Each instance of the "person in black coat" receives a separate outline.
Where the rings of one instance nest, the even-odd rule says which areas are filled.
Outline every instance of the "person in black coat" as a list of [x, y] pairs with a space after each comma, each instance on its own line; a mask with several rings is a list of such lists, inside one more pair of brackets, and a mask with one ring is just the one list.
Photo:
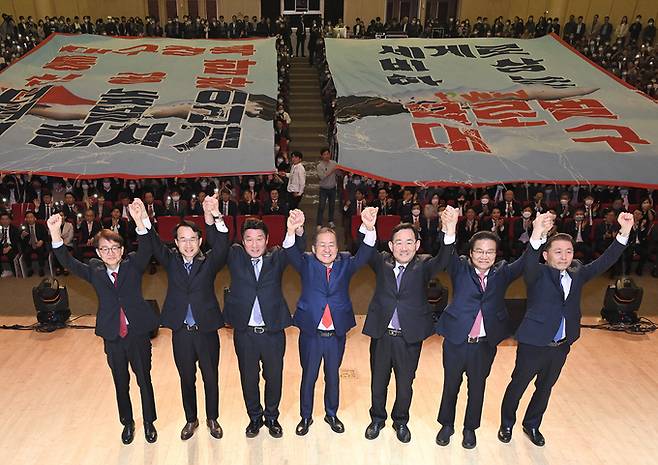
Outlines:
[[11, 224], [11, 214], [3, 210], [0, 214], [0, 256], [6, 256], [10, 270], [2, 270], [2, 277], [10, 276], [10, 273], [16, 276], [16, 271], [14, 265], [14, 259], [20, 251], [21, 241], [19, 228]]
[[263, 215], [280, 215], [287, 216], [289, 208], [286, 201], [280, 198], [280, 193], [278, 189], [272, 189], [269, 194], [270, 197], [264, 202], [262, 211]]
[[619, 259], [625, 249], [633, 222], [633, 214], [623, 212], [618, 218], [621, 228], [615, 240], [599, 258], [586, 265], [573, 262], [574, 245], [572, 237], [567, 234], [557, 234], [549, 237], [541, 253], [546, 263], [539, 264], [540, 246], [535, 241], [531, 241], [527, 254], [524, 272], [527, 290], [527, 310], [516, 335], [518, 343], [515, 367], [503, 399], [501, 409], [501, 424], [497, 437], [503, 442], [510, 442], [512, 435], [512, 428], [516, 420], [516, 412], [519, 402], [531, 380], [536, 376], [535, 389], [523, 419], [523, 431], [536, 446], [544, 446], [545, 440], [539, 429], [548, 404], [552, 388], [557, 381], [572, 344], [579, 338], [581, 314], [580, 303], [582, 290], [586, 282], [608, 269]]
[[[124, 444], [133, 442], [135, 426], [129, 392], [130, 380], [129, 365], [135, 375], [140, 389], [145, 435], [147, 442], [156, 442], [157, 432], [153, 424], [156, 419], [155, 400], [150, 376], [151, 364], [151, 350], [150, 333], [158, 327], [158, 317], [142, 296], [141, 287], [142, 276], [148, 264], [151, 254], [151, 244], [144, 234], [139, 236], [139, 250], [123, 259], [123, 238], [110, 230], [104, 230], [97, 236], [95, 247], [100, 260], [95, 258], [85, 264], [71, 256], [61, 240], [60, 227], [63, 220], [61, 215], [55, 214], [47, 221], [52, 239], [53, 250], [59, 262], [77, 276], [87, 281], [93, 286], [98, 298], [98, 305], [95, 334], [103, 338], [105, 351], [114, 381], [120, 420], [124, 426], [121, 437]], [[144, 212], [141, 207], [131, 204], [131, 213], [140, 222]]]
[[[243, 396], [250, 422], [246, 429], [246, 436], [252, 438], [256, 436], [264, 423], [272, 437], [280, 438], [284, 431], [278, 421], [283, 377], [283, 359], [285, 351], [285, 329], [293, 324], [290, 311], [282, 292], [281, 279], [288, 262], [285, 252], [279, 247], [267, 252], [268, 226], [260, 219], [247, 219], [242, 227], [242, 244], [234, 244], [229, 250], [227, 263], [231, 274], [231, 286], [225, 302], [225, 319], [234, 329], [234, 342], [240, 373]], [[261, 405], [259, 387], [261, 362], [265, 381], [265, 408]], [[303, 252], [304, 244], [298, 239], [298, 245]]]
[[412, 397], [412, 386], [419, 360], [423, 341], [433, 333], [432, 311], [427, 301], [426, 290], [428, 282], [440, 271], [445, 269], [453, 252], [456, 233], [457, 213], [452, 207], [447, 207], [442, 214], [442, 223], [445, 233], [444, 244], [436, 256], [416, 254], [421, 245], [418, 231], [410, 223], [402, 223], [393, 228], [391, 240], [388, 245], [392, 253], [385, 252], [373, 254], [369, 262], [377, 277], [376, 289], [369, 306], [363, 332], [370, 337], [371, 393], [370, 423], [365, 432], [366, 439], [376, 439], [387, 418], [386, 407], [387, 392], [392, 368], [395, 375], [396, 389], [396, 398], [391, 415], [398, 440], [404, 443], [411, 441], [411, 434], [407, 425]]
[[145, 222], [156, 259], [166, 269], [168, 276], [168, 287], [161, 318], [162, 326], [172, 329], [172, 337], [174, 357], [181, 381], [181, 387], [186, 423], [181, 432], [181, 439], [186, 440], [192, 437], [198, 425], [195, 379], [197, 361], [201, 371], [205, 389], [206, 423], [212, 436], [217, 439], [223, 437], [223, 431], [217, 420], [219, 407], [218, 377], [219, 353], [219, 329], [224, 326], [224, 321], [215, 292], [215, 276], [225, 263], [228, 250], [228, 230], [222, 219], [216, 195], [205, 197], [204, 210], [207, 238], [212, 250], [205, 255], [199, 251], [202, 242], [201, 231], [195, 223], [186, 221], [176, 226], [174, 233], [177, 251], [170, 250], [160, 239], [149, 222]]
[[20, 235], [22, 243], [21, 251], [28, 269], [27, 276], [31, 277], [34, 273], [32, 265], [32, 254], [36, 254], [39, 268], [39, 276], [42, 277], [46, 274], [44, 270], [46, 261], [48, 257], [48, 244], [50, 240], [47, 229], [43, 224], [38, 223], [34, 212], [28, 211], [25, 215], [25, 221], [21, 228], [22, 230]]
[[252, 195], [251, 191], [243, 191], [242, 199], [238, 205], [238, 210], [240, 215], [248, 215], [255, 216], [260, 214], [260, 205], [257, 201]]
[[[512, 263], [504, 261], [495, 264], [501, 238], [494, 232], [487, 230], [474, 234], [470, 240], [468, 258], [453, 256], [448, 266], [453, 286], [453, 299], [443, 312], [436, 325], [436, 333], [444, 336], [443, 351], [444, 381], [438, 421], [442, 426], [436, 438], [437, 445], [447, 446], [454, 431], [456, 404], [464, 372], [468, 379], [468, 399], [464, 421], [462, 446], [470, 450], [476, 446], [475, 431], [480, 425], [486, 382], [497, 351], [497, 345], [511, 335], [509, 316], [505, 304], [505, 294], [509, 285], [523, 273], [526, 254]], [[542, 229], [535, 229], [533, 238], [539, 240]], [[539, 217], [536, 222], [541, 223], [545, 218]]]

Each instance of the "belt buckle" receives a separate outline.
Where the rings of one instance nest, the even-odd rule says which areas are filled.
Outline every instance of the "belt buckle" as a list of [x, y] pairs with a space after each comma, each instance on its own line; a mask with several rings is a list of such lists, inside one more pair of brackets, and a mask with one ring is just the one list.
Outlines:
[[387, 329], [389, 335], [393, 337], [396, 337], [401, 336], [402, 332], [402, 331], [397, 329], [393, 329], [389, 328], [390, 329]]
[[552, 341], [549, 344], [550, 347], [558, 347], [565, 343], [566, 342], [566, 338], [565, 338], [558, 341]]
[[185, 322], [185, 326], [188, 332], [189, 331], [198, 331], [198, 329], [199, 329], [197, 324], [191, 325], [191, 326], [186, 323]]
[[254, 333], [257, 334], [261, 334], [265, 333], [265, 327], [263, 326], [254, 326], [253, 329]]
[[467, 343], [470, 344], [474, 344], [479, 342], [480, 340], [480, 336], [474, 337], [468, 336], [467, 339]]
[[318, 335], [319, 333], [320, 337], [331, 337], [335, 335], [335, 330], [318, 330]]

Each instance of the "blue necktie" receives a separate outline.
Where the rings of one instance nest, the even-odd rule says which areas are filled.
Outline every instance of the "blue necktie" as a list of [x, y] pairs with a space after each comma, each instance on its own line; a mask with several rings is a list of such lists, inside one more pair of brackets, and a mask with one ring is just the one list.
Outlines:
[[[565, 326], [565, 319], [562, 315], [560, 325], [556, 334], [554, 337], [553, 341], [556, 342], [564, 338], [561, 336], [563, 335]], [[564, 274], [562, 274], [566, 272], [561, 272], [560, 275], [560, 289], [562, 290], [563, 298], [567, 299], [565, 295], [564, 297], [564, 287], [562, 283], [562, 279], [564, 278]]]
[[[395, 308], [393, 315], [390, 322], [390, 326], [397, 330], [401, 330], [401, 326], [399, 320], [397, 308]], [[403, 265], [398, 265], [398, 274], [396, 278], [397, 290], [399, 291], [401, 281], [403, 273], [405, 268]]]
[[[261, 311], [259, 302], [256, 296], [252, 309], [252, 320], [256, 326], [263, 326], [264, 322]], [[259, 266], [260, 258], [252, 258], [252, 262], [256, 279], [258, 282], [259, 274]]]
[[[194, 326], [196, 323], [194, 317], [192, 313], [191, 304], [188, 304], [188, 306], [186, 316], [184, 322], [189, 326]], [[184, 262], [184, 266], [189, 276], [190, 273], [192, 268], [193, 264], [191, 261], [190, 263]]]

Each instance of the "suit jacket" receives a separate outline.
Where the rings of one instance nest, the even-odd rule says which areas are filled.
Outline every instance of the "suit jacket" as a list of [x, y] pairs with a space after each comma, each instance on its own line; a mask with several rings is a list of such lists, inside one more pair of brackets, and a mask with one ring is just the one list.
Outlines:
[[80, 233], [80, 241], [79, 245], [84, 246], [89, 239], [93, 239], [96, 234], [101, 231], [102, 227], [101, 223], [98, 221], [94, 221], [92, 224], [92, 228], [90, 232], [87, 222], [83, 221], [80, 225], [78, 229]]
[[173, 251], [164, 244], [152, 228], [147, 235], [151, 241], [154, 255], [159, 262], [164, 266], [168, 274], [168, 287], [161, 317], [162, 325], [175, 331], [182, 327], [187, 313], [188, 305], [191, 305], [193, 316], [200, 330], [207, 332], [215, 331], [225, 324], [215, 292], [215, 277], [219, 270], [224, 266], [228, 251], [228, 233], [219, 233], [213, 225], [206, 227], [206, 237], [212, 250], [205, 255], [199, 253], [194, 259], [191, 271], [188, 275], [181, 256], [177, 251]]
[[373, 254], [369, 262], [376, 276], [376, 288], [370, 303], [364, 326], [363, 333], [375, 339], [379, 339], [385, 334], [394, 312], [397, 307], [402, 336], [408, 344], [423, 341], [433, 333], [432, 310], [427, 300], [426, 290], [428, 281], [439, 272], [446, 268], [454, 251], [454, 243], [450, 245], [442, 245], [437, 255], [417, 254], [405, 267], [398, 291], [394, 269], [396, 264], [394, 257], [388, 252], [384, 252]]
[[[234, 217], [238, 215], [238, 209], [237, 205], [235, 201], [229, 200], [228, 203], [228, 215], [230, 216], [234, 216]], [[219, 200], [219, 209], [223, 216], [225, 213], [224, 206], [224, 202], [223, 200]]]
[[[397, 211], [396, 207], [395, 202], [391, 203], [390, 206], [385, 202], [382, 206], [382, 202], [378, 199], [375, 199], [370, 205], [378, 208], [378, 215], [395, 215]], [[410, 210], [409, 213], [410, 215]]]
[[509, 215], [507, 213], [507, 204], [505, 200], [498, 202], [497, 206], [501, 212], [501, 216], [507, 217], [510, 216], [520, 216], [522, 212], [522, 208], [520, 202], [513, 200], [512, 203], [512, 209]]
[[481, 309], [488, 344], [495, 347], [503, 340], [511, 335], [511, 330], [508, 312], [505, 305], [505, 293], [510, 283], [518, 278], [523, 271], [528, 254], [527, 250], [520, 258], [510, 264], [504, 260], [497, 263], [489, 270], [486, 280], [486, 290], [482, 290], [477, 272], [467, 257], [452, 255], [448, 268], [451, 277], [453, 288], [453, 298], [442, 314], [436, 326], [436, 333], [441, 335], [454, 344], [460, 344], [466, 341], [478, 313]]
[[[9, 244], [12, 248], [12, 250], [17, 252], [21, 250], [21, 246], [20, 229], [10, 223], [8, 234], [8, 238], [10, 242]], [[1, 242], [2, 238], [2, 228], [0, 225], [0, 254], [1, 252], [2, 246]]]
[[278, 209], [273, 209], [272, 201], [268, 199], [264, 202], [263, 207], [263, 212], [262, 210], [263, 215], [280, 215], [287, 216], [289, 208], [286, 202], [280, 199], [277, 202]]
[[77, 219], [77, 213], [81, 213], [79, 208], [78, 208], [76, 204], [74, 204], [70, 206], [68, 204], [64, 204], [62, 207], [62, 211], [63, 211], [66, 219], [69, 220], [76, 221]]
[[558, 270], [547, 265], [539, 263], [540, 250], [535, 250], [532, 246], [528, 246], [524, 272], [527, 290], [527, 309], [524, 317], [517, 332], [517, 338], [519, 342], [537, 346], [547, 346], [554, 338], [561, 324], [561, 317], [565, 317], [567, 343], [571, 344], [579, 338], [581, 313], [580, 305], [582, 289], [586, 282], [610, 268], [621, 256], [626, 247], [615, 239], [601, 256], [587, 265], [582, 265], [577, 259], [567, 271], [572, 280], [568, 296], [565, 301], [560, 281], [560, 274]]
[[[248, 325], [256, 297], [258, 297], [261, 312], [267, 331], [276, 332], [292, 325], [292, 319], [288, 305], [283, 296], [281, 284], [282, 275], [288, 263], [288, 258], [283, 249], [278, 247], [272, 250], [261, 257], [262, 261], [261, 268], [258, 280], [256, 278], [253, 263], [241, 244], [234, 244], [230, 249], [228, 255], [228, 265], [231, 275], [231, 286], [225, 302], [224, 313], [226, 321], [238, 330], [245, 330]], [[304, 248], [302, 243], [301, 250]]]
[[[160, 204], [155, 202], [152, 204], [153, 208], [153, 212], [155, 217], [163, 216], [166, 215], [166, 211], [164, 207]], [[150, 206], [145, 203], [144, 205], [150, 217], [149, 207]]]
[[[44, 221], [48, 219], [48, 217], [46, 209], [46, 205], [45, 203], [41, 203], [38, 209], [35, 214], [37, 218]], [[55, 212], [56, 208], [53, 201], [50, 205], [50, 215], [52, 216]]]
[[[96, 218], [97, 218], [102, 221], [103, 220], [110, 217], [112, 209], [106, 204], [103, 205], [102, 211], [100, 210], [98, 202], [91, 207], [91, 208], [94, 212], [96, 214]], [[120, 204], [119, 207], [123, 210]]]
[[165, 214], [172, 216], [184, 216], [188, 214], [188, 206], [187, 201], [183, 200], [179, 200], [176, 209], [173, 201], [168, 202], [166, 207]]
[[480, 230], [480, 220], [476, 218], [473, 222], [472, 228], [470, 229], [467, 228], [467, 221], [465, 217], [458, 223], [457, 230], [457, 240], [459, 244], [467, 244], [473, 235]]
[[354, 257], [347, 252], [339, 252], [336, 259], [333, 263], [329, 281], [326, 276], [326, 267], [311, 253], [304, 253], [296, 246], [284, 249], [290, 262], [299, 273], [302, 281], [302, 290], [293, 319], [293, 324], [303, 332], [316, 333], [327, 303], [330, 309], [336, 334], [343, 337], [356, 324], [349, 292], [349, 284], [352, 276], [359, 268], [368, 263], [375, 249], [362, 242]]
[[258, 202], [254, 202], [248, 203], [241, 200], [238, 206], [238, 210], [240, 215], [260, 215], [260, 205]]
[[[125, 243], [128, 241], [129, 233], [130, 229], [129, 224], [124, 218], [120, 218], [118, 224], [118, 232], [123, 238]], [[107, 229], [112, 229], [112, 219], [108, 218], [103, 222], [103, 227]]]
[[147, 334], [158, 327], [158, 317], [151, 307], [143, 298], [141, 289], [142, 277], [151, 257], [151, 245], [149, 239], [145, 236], [139, 236], [139, 247], [137, 251], [129, 254], [120, 264], [116, 287], [108, 275], [106, 266], [100, 259], [92, 258], [87, 265], [79, 261], [72, 256], [64, 245], [58, 247], [53, 250], [59, 262], [77, 276], [91, 283], [95, 290], [98, 298], [98, 305], [95, 334], [108, 340], [113, 340], [119, 337], [119, 311], [122, 307], [129, 323], [128, 331], [141, 335]]
[[[581, 232], [581, 237], [583, 242], [587, 244], [591, 244], [591, 239], [590, 241], [591, 233], [591, 228], [588, 223], [584, 220], [582, 223]], [[566, 233], [572, 236], [575, 242], [577, 235], [577, 226], [575, 221], [571, 221], [563, 225], [562, 232]]]
[[[44, 241], [44, 245], [50, 242], [50, 238], [48, 230], [43, 224], [39, 223], [35, 223], [35, 233], [37, 240]], [[29, 233], [26, 237], [22, 238], [22, 242], [25, 251], [29, 247], [30, 243], [30, 238]], [[28, 226], [29, 225], [25, 224], [26, 230], [29, 232]]]

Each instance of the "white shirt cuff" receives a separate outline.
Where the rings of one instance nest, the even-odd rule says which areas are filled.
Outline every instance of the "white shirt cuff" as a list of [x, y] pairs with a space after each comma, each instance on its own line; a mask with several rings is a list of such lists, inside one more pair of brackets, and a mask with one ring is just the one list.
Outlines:
[[136, 233], [139, 235], [144, 235], [148, 233], [148, 230], [152, 229], [152, 225], [149, 218], [147, 218], [142, 220], [143, 225], [145, 229], [140, 229], [136, 228]]
[[538, 240], [534, 239], [530, 239], [529, 241], [534, 250], [539, 250], [540, 248], [547, 240], [546, 238], [542, 238]]
[[361, 224], [359, 231], [360, 232], [365, 235], [364, 236], [363, 243], [371, 247], [374, 247], [376, 243], [377, 238], [376, 229], [371, 230], [373, 231], [368, 230], [364, 224]]
[[222, 217], [218, 218], [220, 219], [215, 220], [215, 226], [218, 232], [224, 233], [228, 233], [228, 229], [225, 223], [224, 222]]
[[53, 242], [51, 243], [51, 247], [54, 249], [61, 247], [65, 243], [62, 241], [56, 241], [58, 242]]
[[444, 233], [444, 239], [443, 241], [444, 245], [450, 245], [456, 242], [456, 234], [450, 234]]
[[295, 244], [296, 236], [297, 235], [293, 234], [286, 233], [286, 236], [282, 244], [283, 249], [291, 248]]
[[625, 246], [626, 246], [628, 242], [629, 236], [622, 236], [621, 234], [617, 234], [616, 239], [619, 243]]

